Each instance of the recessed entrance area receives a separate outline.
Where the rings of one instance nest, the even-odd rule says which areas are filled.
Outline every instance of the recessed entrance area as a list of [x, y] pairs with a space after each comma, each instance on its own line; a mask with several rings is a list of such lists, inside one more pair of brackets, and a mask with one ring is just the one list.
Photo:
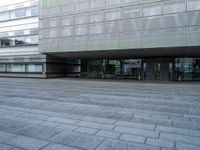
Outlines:
[[170, 59], [166, 58], [164, 59], [144, 59], [143, 62], [145, 76], [146, 80], [156, 80], [167, 81], [174, 80], [175, 78], [175, 59]]

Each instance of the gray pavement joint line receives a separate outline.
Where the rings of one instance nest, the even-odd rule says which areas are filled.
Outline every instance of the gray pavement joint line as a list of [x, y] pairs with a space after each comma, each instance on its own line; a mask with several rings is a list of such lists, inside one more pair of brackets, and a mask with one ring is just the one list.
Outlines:
[[93, 149], [96, 150], [107, 138], [106, 137]]
[[[10, 150], [12, 150], [14, 148], [18, 148], [26, 150], [29, 150], [27, 149], [26, 149], [16, 146], [9, 144], [4, 141], [2, 142], [0, 142], [2, 144], [8, 145], [12, 147]], [[11, 137], [10, 139], [12, 139]]]

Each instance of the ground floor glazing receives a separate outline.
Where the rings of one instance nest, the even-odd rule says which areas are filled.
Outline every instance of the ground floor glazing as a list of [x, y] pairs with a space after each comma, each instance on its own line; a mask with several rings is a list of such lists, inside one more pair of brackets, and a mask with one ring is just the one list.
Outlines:
[[98, 78], [121, 79], [144, 80], [150, 80], [173, 81], [200, 81], [200, 58], [153, 58], [131, 59], [70, 59], [52, 56], [46, 55], [33, 55], [31, 56], [1, 57], [0, 58], [0, 76], [23, 77], [40, 77], [44, 78], [63, 77], [77, 77]]
[[118, 79], [122, 78], [124, 79], [147, 80], [164, 80], [168, 81], [177, 80], [200, 80], [200, 58], [146, 58], [144, 59], [104, 59], [88, 60], [90, 59], [85, 60], [81, 60], [81, 77], [85, 77], [108, 78], [114, 78]]

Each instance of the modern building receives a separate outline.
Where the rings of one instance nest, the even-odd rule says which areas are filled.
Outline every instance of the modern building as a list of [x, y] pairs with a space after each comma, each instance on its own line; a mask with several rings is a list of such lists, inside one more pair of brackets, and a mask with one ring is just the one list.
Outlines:
[[38, 37], [38, 16], [39, 12], [38, 5], [38, 0], [24, 0], [6, 1], [0, 0], [0, 58], [0, 76], [15, 76], [22, 77], [20, 76], [27, 77], [39, 77], [43, 76], [44, 65], [45, 61], [45, 55], [39, 54], [39, 50], [38, 45], [39, 42]]
[[[8, 68], [14, 64], [20, 65], [24, 64], [23, 72], [22, 74], [26, 76], [49, 77], [73, 76], [106, 78], [127, 78], [143, 80], [200, 80], [200, 0], [39, 0], [39, 51], [38, 50], [38, 42], [32, 43], [25, 36], [25, 42], [18, 42], [23, 40], [15, 40], [15, 43], [24, 43], [12, 45], [13, 41], [14, 31], [11, 35], [11, 25], [17, 31], [16, 26], [24, 21], [28, 24], [37, 20], [38, 15], [31, 15], [29, 9], [35, 1], [26, 1], [31, 4], [27, 6], [25, 0], [19, 4], [25, 4], [20, 6], [17, 4], [8, 5], [0, 8], [0, 25], [0, 34], [2, 43], [6, 41], [11, 44], [1, 44], [0, 52], [0, 70], [5, 75], [9, 75], [12, 70]], [[12, 13], [19, 8], [24, 10], [26, 15], [12, 19]], [[17, 69], [13, 71], [15, 75], [19, 75], [18, 71], [20, 67], [16, 67]], [[25, 28], [23, 33], [30, 33]], [[10, 34], [6, 35], [6, 27]], [[6, 20], [6, 14], [10, 15]], [[32, 70], [29, 72], [29, 65]], [[5, 29], [3, 25], [7, 23]]]

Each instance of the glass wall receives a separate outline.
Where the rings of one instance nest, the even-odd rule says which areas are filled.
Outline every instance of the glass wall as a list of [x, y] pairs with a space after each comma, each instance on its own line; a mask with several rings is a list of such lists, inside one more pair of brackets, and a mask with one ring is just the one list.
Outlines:
[[15, 63], [17, 64], [0, 64], [0, 73], [42, 73], [44, 71], [43, 66], [43, 64], [19, 64]]
[[[168, 47], [173, 47], [196, 46], [200, 45], [199, 37], [200, 37], [200, 0], [122, 0], [73, 0], [67, 1], [56, 0], [52, 1], [48, 0], [43, 0], [40, 8], [42, 13], [40, 20], [41, 25], [41, 43], [43, 43], [42, 51], [48, 52], [48, 47], [60, 47], [54, 44], [60, 44], [65, 45], [67, 41], [62, 41], [55, 43], [51, 43], [52, 38], [63, 36], [61, 38], [68, 37], [72, 40], [63, 51], [98, 50], [123, 49], [153, 48]], [[92, 45], [90, 40], [81, 40], [81, 46], [76, 47], [79, 41], [78, 39], [94, 39], [95, 43], [96, 47]], [[57, 52], [62, 51], [62, 49], [54, 49], [53, 51]], [[61, 35], [63, 29], [65, 33]], [[60, 26], [59, 22], [61, 22], [62, 29]], [[46, 34], [51, 32], [55, 32], [51, 34]]]
[[32, 35], [30, 36], [22, 36], [16, 37], [4, 38], [0, 38], [0, 47], [4, 47], [17, 46], [23, 46], [34, 45], [39, 43], [38, 36], [39, 35]]
[[142, 70], [141, 60], [139, 59], [132, 59], [124, 60], [126, 59], [120, 60], [101, 59], [97, 59], [99, 60], [81, 60], [81, 76], [84, 77], [90, 77], [109, 78], [127, 78], [136, 79], [140, 78], [140, 77]]
[[[104, 59], [98, 59], [94, 60], [81, 60], [81, 76], [84, 77], [108, 78], [118, 78], [131, 79], [142, 80], [146, 80], [147, 70], [147, 64], [149, 65], [145, 58], [144, 60], [138, 59], [120, 59], [116, 60]], [[169, 71], [168, 69], [169, 80], [195, 81], [200, 81], [200, 58], [176, 58], [175, 60], [175, 64], [172, 62], [168, 63]], [[155, 73], [155, 79], [156, 79], [160, 80], [161, 76], [163, 70], [160, 69], [161, 65], [165, 65], [167, 63], [162, 61], [165, 61], [160, 59], [161, 60], [155, 58], [154, 61], [156, 62], [150, 62], [153, 67], [149, 71], [153, 73]]]
[[23, 8], [12, 10], [11, 10], [0, 12], [0, 21], [6, 21], [14, 19], [24, 18], [25, 17], [38, 16], [39, 12], [39, 10], [38, 6], [33, 6], [29, 7]]
[[176, 71], [177, 75], [176, 73], [177, 78], [178, 80], [178, 78], [182, 80], [200, 80], [200, 58], [177, 58], [176, 61]]

